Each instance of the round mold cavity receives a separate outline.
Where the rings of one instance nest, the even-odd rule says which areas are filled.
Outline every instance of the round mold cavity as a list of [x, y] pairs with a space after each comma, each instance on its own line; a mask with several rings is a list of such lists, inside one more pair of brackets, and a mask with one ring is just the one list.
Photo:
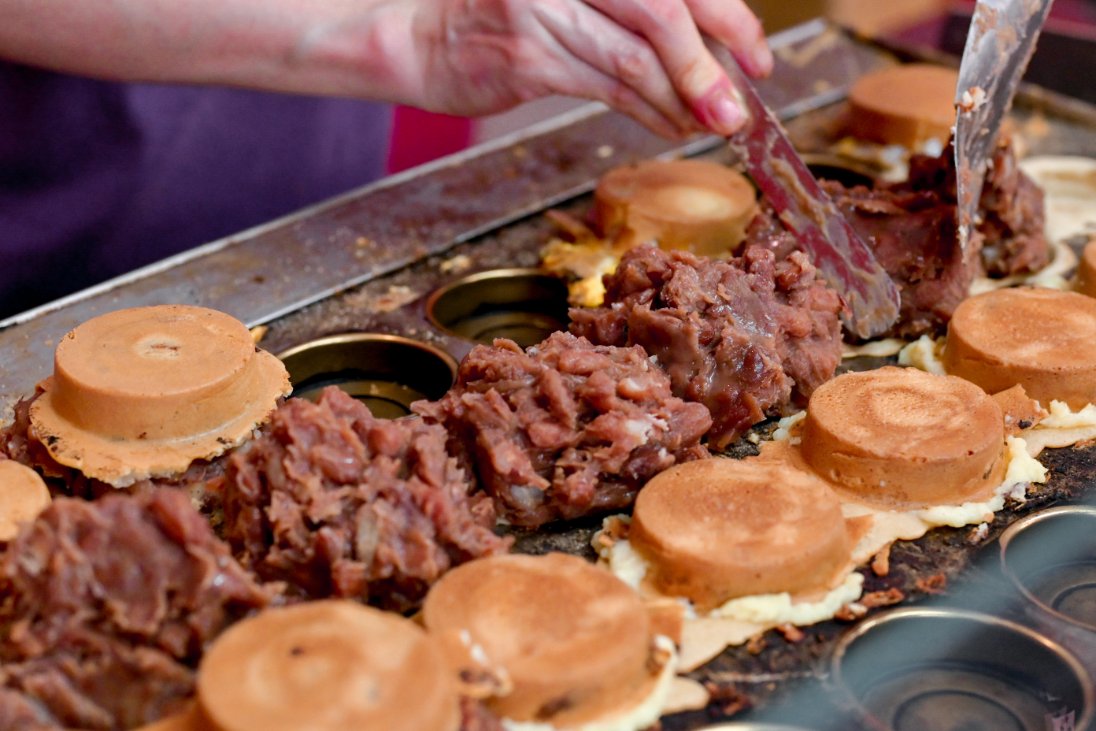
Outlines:
[[325, 337], [298, 345], [278, 354], [290, 375], [294, 396], [314, 400], [326, 386], [335, 385], [366, 405], [375, 417], [382, 418], [398, 418], [409, 414], [411, 402], [422, 399], [434, 400], [442, 397], [454, 382], [458, 364], [448, 353], [420, 341], [392, 335], [353, 333]]
[[[1093, 717], [1093, 683], [1077, 659], [1054, 642], [1021, 625], [992, 616], [972, 612], [937, 609], [901, 609], [866, 620], [839, 640], [832, 661], [833, 680], [870, 726], [894, 731], [1044, 731], [1049, 728], [1088, 729]], [[1050, 725], [1055, 718], [1063, 725]]]
[[1064, 506], [1046, 510], [1026, 517], [1016, 522], [1003, 533], [999, 545], [1004, 573], [1026, 599], [1055, 618], [1096, 633], [1096, 508], [1084, 506]]
[[847, 188], [851, 188], [859, 185], [871, 188], [875, 182], [875, 173], [870, 167], [850, 161], [845, 158], [836, 155], [821, 153], [808, 153], [801, 156], [815, 178], [837, 181]]
[[429, 321], [440, 330], [474, 342], [489, 344], [496, 338], [509, 338], [523, 348], [539, 343], [553, 332], [565, 330], [569, 321], [566, 284], [559, 278], [536, 269], [515, 268], [485, 271], [462, 278], [433, 292], [426, 301], [426, 314]]

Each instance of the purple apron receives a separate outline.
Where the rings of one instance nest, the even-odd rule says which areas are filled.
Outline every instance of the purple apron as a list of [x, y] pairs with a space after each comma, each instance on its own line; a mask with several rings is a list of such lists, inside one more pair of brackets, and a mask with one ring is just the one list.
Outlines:
[[43, 71], [0, 61], [0, 319], [127, 271], [290, 212], [368, 182], [382, 175], [390, 132], [390, 108], [377, 103], [283, 95], [234, 89], [102, 82]]

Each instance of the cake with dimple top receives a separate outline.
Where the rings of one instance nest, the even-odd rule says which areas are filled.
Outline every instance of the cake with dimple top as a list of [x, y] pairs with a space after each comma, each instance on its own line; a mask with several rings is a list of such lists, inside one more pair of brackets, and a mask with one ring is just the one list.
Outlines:
[[685, 249], [712, 256], [729, 253], [741, 243], [746, 228], [756, 212], [756, 194], [751, 184], [740, 172], [718, 163], [702, 160], [650, 160], [634, 165], [615, 168], [600, 178], [595, 193], [594, 217], [599, 231], [617, 247], [653, 241], [666, 249]]
[[749, 595], [780, 593], [802, 594], [831, 589], [850, 567], [850, 542], [837, 497], [819, 478], [787, 465], [764, 461], [715, 458], [679, 465], [658, 475], [648, 483], [637, 499], [629, 536], [635, 550], [647, 561], [648, 569], [644, 581], [662, 595], [688, 598], [699, 612], [707, 612], [734, 598]]
[[1015, 288], [992, 291], [966, 300], [957, 309], [949, 325], [942, 363], [947, 372], [974, 382], [990, 393], [1002, 391], [1018, 384], [1022, 385], [1029, 396], [1047, 405], [1052, 400], [1064, 401], [1074, 410], [1096, 401], [1096, 299], [1073, 292], [1034, 288]]
[[213, 645], [199, 666], [197, 714], [213, 731], [285, 730], [342, 731], [349, 729], [384, 729], [388, 731], [457, 731], [461, 722], [456, 684], [446, 670], [440, 648], [416, 624], [402, 617], [343, 600], [327, 600], [265, 611], [228, 629]]
[[[655, 624], [640, 596], [610, 573], [570, 554], [550, 554], [543, 556], [511, 555], [477, 560], [453, 570], [434, 586], [424, 604], [423, 617], [426, 630], [442, 642], [455, 676], [466, 679], [466, 691], [478, 695], [512, 729], [567, 729], [633, 731], [649, 727], [659, 716], [674, 669], [672, 642], [656, 633]], [[468, 680], [480, 681], [470, 688]]]
[[803, 425], [801, 451], [810, 467], [859, 501], [890, 508], [915, 508], [985, 499], [1001, 482], [1006, 468], [1003, 414], [998, 403], [977, 386], [957, 377], [942, 377], [910, 369], [888, 367], [877, 370], [843, 375], [821, 386], [812, 396]]
[[55, 351], [54, 374], [40, 385], [41, 394], [30, 405], [30, 428], [55, 462], [119, 488], [139, 481], [183, 472], [195, 460], [214, 458], [243, 441], [274, 409], [278, 399], [290, 393], [289, 377], [278, 359], [256, 348], [246, 327], [234, 317], [209, 309], [182, 304], [118, 310], [89, 320], [66, 335]]

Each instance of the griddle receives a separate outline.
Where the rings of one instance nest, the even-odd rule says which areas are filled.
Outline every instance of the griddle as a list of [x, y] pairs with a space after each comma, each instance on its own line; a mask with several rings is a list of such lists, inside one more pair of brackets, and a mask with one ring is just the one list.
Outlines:
[[[537, 265], [539, 251], [556, 229], [541, 213], [555, 207], [583, 217], [596, 179], [611, 167], [651, 157], [700, 156], [727, 162], [732, 160], [722, 138], [704, 137], [680, 145], [659, 139], [623, 116], [591, 104], [529, 130], [375, 183], [314, 207], [205, 246], [0, 323], [0, 406], [4, 413], [51, 371], [53, 347], [64, 333], [90, 317], [116, 308], [175, 302], [195, 303], [229, 312], [251, 326], [268, 325], [261, 345], [274, 353], [328, 334], [351, 332], [390, 333], [420, 339], [461, 358], [473, 344], [430, 326], [423, 311], [428, 293], [472, 271]], [[1041, 457], [1052, 473], [1046, 486], [1024, 506], [999, 513], [986, 535], [976, 540], [970, 528], [934, 530], [918, 541], [897, 544], [891, 552], [891, 571], [886, 577], [868, 576], [865, 592], [900, 592], [903, 604], [938, 604], [1018, 617], [1022, 613], [997, 568], [995, 539], [1007, 525], [1023, 515], [1056, 503], [1096, 502], [1096, 447], [1049, 450]], [[762, 642], [728, 650], [691, 676], [707, 684], [714, 698], [706, 710], [663, 718], [665, 731], [684, 731], [731, 718], [794, 722], [818, 729], [855, 728], [844, 704], [829, 686], [826, 660], [836, 640], [851, 624], [834, 620], [809, 627], [794, 641], [776, 632], [766, 633]], [[863, 41], [819, 20], [771, 37], [777, 61], [773, 77], [758, 86], [763, 99], [778, 114], [801, 150], [823, 149], [832, 136], [849, 84], [862, 74], [898, 60], [925, 59], [927, 54]], [[1096, 107], [1035, 87], [1023, 86], [1012, 113], [1033, 154], [1072, 154], [1096, 157]], [[556, 550], [592, 557], [589, 541], [600, 519], [517, 535], [517, 550], [534, 553]], [[733, 456], [746, 456], [757, 448], [744, 439], [727, 450]], [[888, 359], [862, 359], [842, 366], [859, 369], [882, 366]]]

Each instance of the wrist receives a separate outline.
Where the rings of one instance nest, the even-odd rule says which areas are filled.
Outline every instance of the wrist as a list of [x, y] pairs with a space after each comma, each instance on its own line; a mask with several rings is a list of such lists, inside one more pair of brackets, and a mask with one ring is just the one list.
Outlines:
[[418, 54], [421, 47], [417, 4], [406, 0], [380, 0], [371, 3], [358, 0], [327, 3], [323, 18], [315, 18], [298, 36], [285, 61], [289, 77], [303, 80], [304, 87], [297, 90], [345, 96], [363, 97], [396, 103], [421, 104], [423, 96], [422, 60]]

